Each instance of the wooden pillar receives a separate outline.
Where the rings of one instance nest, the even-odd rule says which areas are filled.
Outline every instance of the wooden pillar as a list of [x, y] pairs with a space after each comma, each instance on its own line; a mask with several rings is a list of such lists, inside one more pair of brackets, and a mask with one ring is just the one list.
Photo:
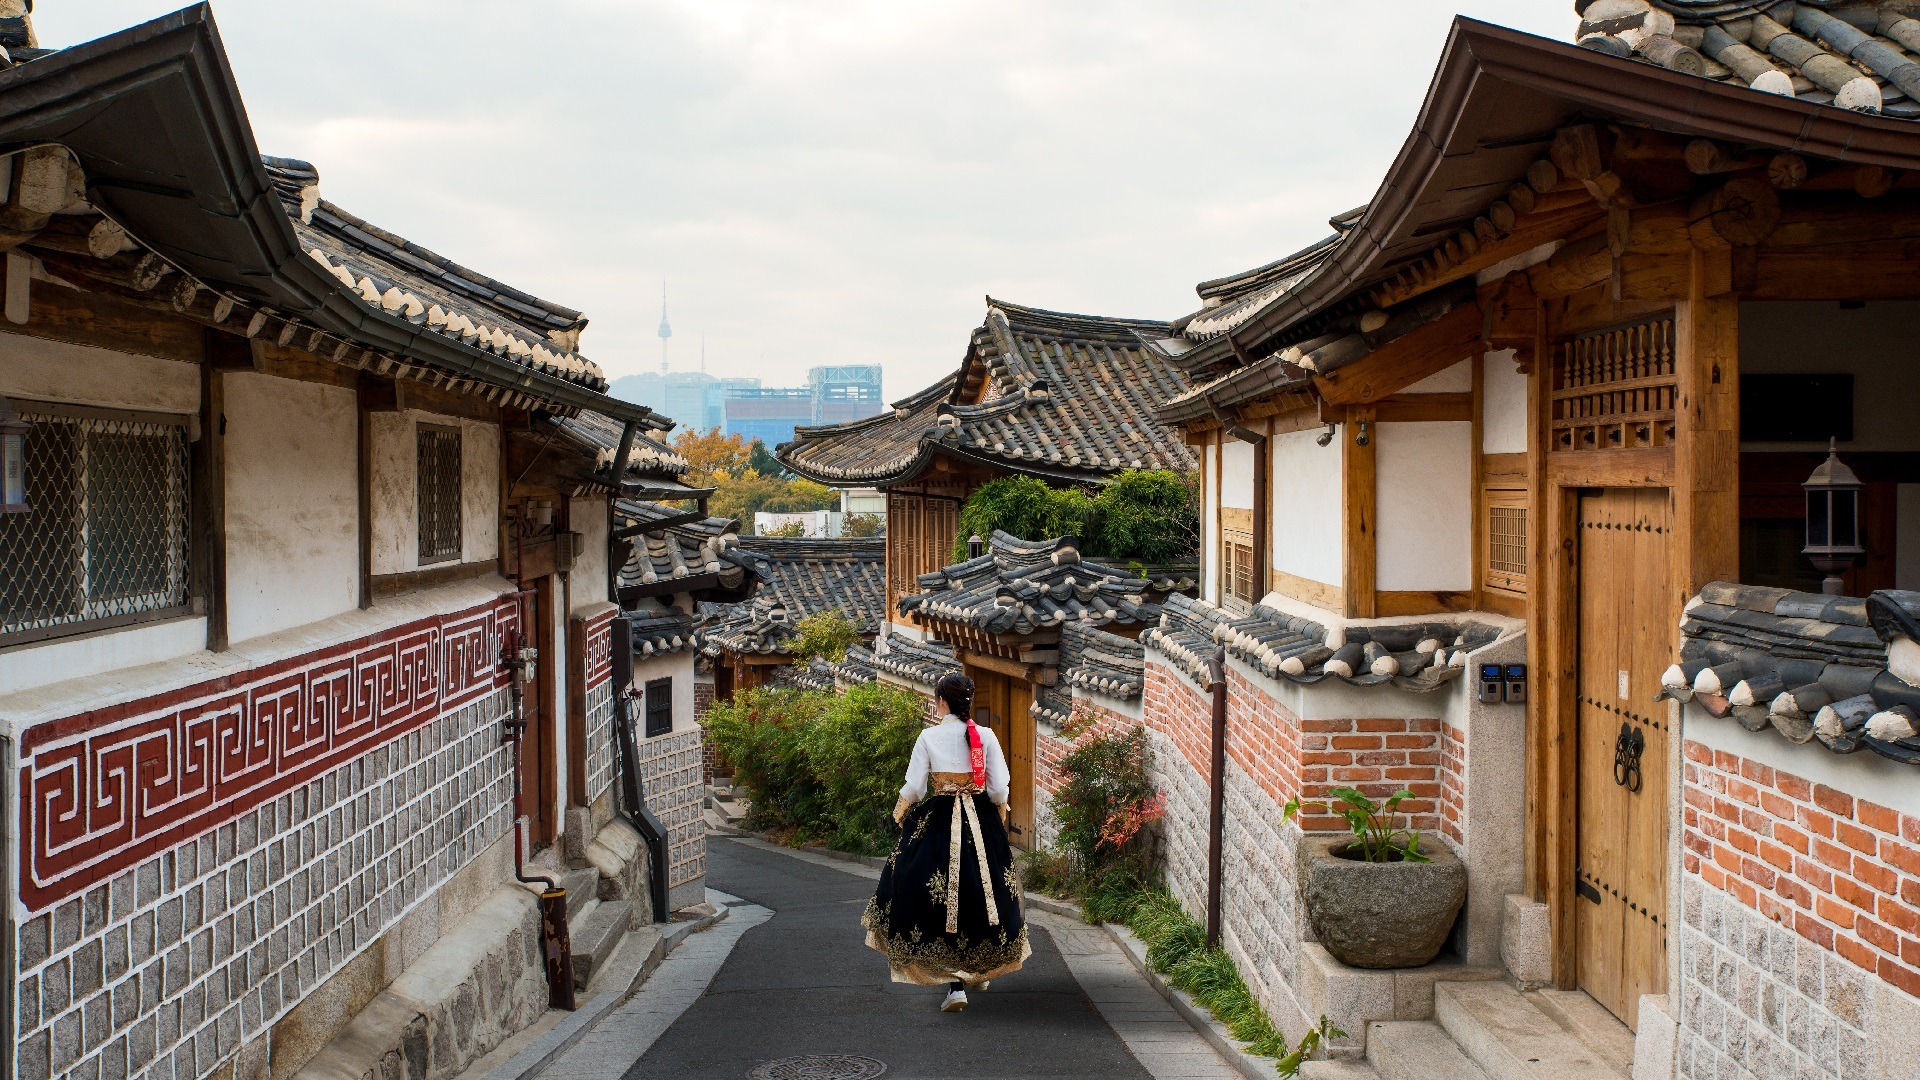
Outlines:
[[1253, 534], [1254, 558], [1253, 602], [1257, 604], [1270, 588], [1271, 569], [1273, 562], [1271, 551], [1271, 527], [1273, 508], [1271, 469], [1273, 449], [1274, 422], [1270, 417], [1264, 424], [1265, 439], [1252, 446], [1255, 455], [1253, 472], [1255, 489]]
[[1710, 580], [1737, 580], [1739, 572], [1738, 497], [1739, 429], [1738, 300], [1730, 291], [1731, 249], [1695, 247], [1691, 253], [1687, 299], [1677, 305], [1675, 338], [1677, 390], [1672, 523], [1675, 531], [1673, 573], [1675, 625], [1684, 602]]
[[[1349, 618], [1374, 618], [1377, 613], [1377, 483], [1375, 441], [1378, 435], [1374, 408], [1356, 405], [1349, 409], [1342, 442], [1343, 512], [1343, 573], [1342, 590], [1345, 616]], [[1368, 437], [1364, 444], [1360, 441], [1364, 422]]]
[[223, 375], [210, 359], [201, 369], [201, 437], [195, 453], [199, 554], [196, 562], [202, 576], [201, 585], [206, 607], [208, 651], [221, 652], [228, 649], [225, 504], [224, 403]]

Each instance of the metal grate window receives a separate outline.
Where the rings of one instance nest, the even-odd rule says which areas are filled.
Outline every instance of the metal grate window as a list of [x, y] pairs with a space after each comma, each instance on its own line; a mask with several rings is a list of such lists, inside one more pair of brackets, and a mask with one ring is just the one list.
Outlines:
[[1524, 492], [1489, 492], [1487, 509], [1486, 570], [1486, 587], [1519, 593], [1526, 592], [1527, 572], [1527, 512], [1524, 502]]
[[670, 733], [673, 728], [673, 682], [670, 678], [649, 681], [644, 688], [645, 734], [649, 738]]
[[462, 552], [461, 490], [462, 462], [460, 433], [456, 429], [422, 426], [418, 430], [418, 493], [419, 561], [425, 563], [459, 559]]
[[30, 512], [0, 517], [0, 638], [15, 640], [56, 635], [66, 627], [134, 617], [186, 607], [189, 597], [189, 443], [187, 419], [64, 409], [19, 402], [20, 414], [33, 425], [26, 434], [26, 487]]

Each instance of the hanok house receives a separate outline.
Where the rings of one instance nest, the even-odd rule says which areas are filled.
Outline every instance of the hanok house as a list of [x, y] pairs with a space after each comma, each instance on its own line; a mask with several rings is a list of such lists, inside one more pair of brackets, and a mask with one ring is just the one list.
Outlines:
[[[952, 644], [966, 674], [975, 679], [974, 715], [1000, 735], [1010, 771], [1010, 836], [1015, 844], [1028, 848], [1054, 835], [1050, 803], [1039, 799], [1059, 786], [1058, 764], [1066, 751], [1060, 729], [1072, 716], [1072, 689], [1063, 685], [1063, 663], [1085, 662], [1088, 647], [1098, 651], [1105, 640], [1131, 638], [1160, 619], [1160, 602], [1178, 587], [1192, 588], [1192, 578], [1142, 575], [1082, 559], [1077, 537], [1031, 543], [997, 530], [974, 557], [918, 578], [919, 592], [899, 600], [899, 611], [931, 637]], [[1062, 645], [1069, 626], [1098, 634], [1097, 638], [1077, 637], [1072, 651]], [[1126, 653], [1125, 644], [1106, 647], [1115, 656]]]
[[712, 658], [716, 700], [726, 701], [739, 691], [757, 688], [794, 674], [795, 658], [790, 648], [800, 622], [812, 615], [839, 612], [870, 643], [883, 620], [884, 538], [803, 538], [751, 537], [745, 552], [759, 577], [760, 584], [752, 599], [713, 613], [704, 633], [704, 650]]
[[[1920, 1076], [1920, 799], [1913, 769], [1913, 594], [1920, 577], [1912, 510], [1915, 458], [1900, 411], [1920, 390], [1901, 350], [1920, 290], [1910, 264], [1920, 150], [1911, 5], [1591, 0], [1574, 46], [1458, 20], [1413, 131], [1370, 205], [1334, 220], [1335, 236], [1280, 264], [1202, 287], [1203, 306], [1165, 345], [1196, 383], [1158, 412], [1196, 442], [1206, 478], [1205, 602], [1170, 607], [1146, 643], [1146, 718], [1177, 749], [1170, 876], [1189, 904], [1205, 904], [1191, 791], [1203, 793], [1208, 700], [1194, 663], [1219, 641], [1227, 646], [1225, 942], [1290, 1035], [1323, 1011], [1353, 1036], [1335, 1049], [1383, 1061], [1433, 1029], [1364, 1021], [1432, 1017], [1490, 1071], [1515, 1052], [1492, 1028], [1532, 1031], [1522, 1057], [1570, 1076], [1595, 1035], [1617, 1075], [1631, 1044], [1634, 1076]], [[1467, 861], [1470, 896], [1445, 963], [1418, 973], [1363, 973], [1332, 966], [1302, 925], [1291, 869], [1299, 825], [1278, 823], [1281, 802], [1341, 783], [1420, 796], [1408, 809]], [[1521, 996], [1495, 977], [1577, 993]]]
[[[550, 999], [535, 901], [515, 870], [569, 882], [579, 916], [600, 892], [636, 885], [648, 862], [604, 812], [614, 667], [606, 504], [614, 489], [658, 470], [592, 457], [530, 462], [523, 445], [597, 412], [628, 450], [667, 422], [603, 394], [604, 377], [578, 350], [585, 319], [370, 225], [321, 198], [312, 167], [259, 155], [210, 14], [201, 6], [62, 52], [36, 49], [24, 21], [0, 20], [12, 64], [0, 76], [5, 284], [0, 354], [6, 480], [0, 526], [0, 713], [11, 897], [0, 911], [0, 1006], [15, 1076], [296, 1076], [302, 1069], [368, 1071], [382, 1052], [448, 1076], [540, 1013]], [[502, 654], [524, 663], [520, 774], [526, 823], [515, 827], [514, 675]]]

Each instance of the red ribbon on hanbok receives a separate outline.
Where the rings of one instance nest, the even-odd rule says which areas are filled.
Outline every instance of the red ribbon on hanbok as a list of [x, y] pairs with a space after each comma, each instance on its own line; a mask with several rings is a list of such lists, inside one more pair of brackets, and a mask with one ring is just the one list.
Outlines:
[[966, 722], [970, 756], [970, 764], [974, 785], [983, 789], [986, 787], [986, 765], [983, 745], [975, 721], [969, 717]]

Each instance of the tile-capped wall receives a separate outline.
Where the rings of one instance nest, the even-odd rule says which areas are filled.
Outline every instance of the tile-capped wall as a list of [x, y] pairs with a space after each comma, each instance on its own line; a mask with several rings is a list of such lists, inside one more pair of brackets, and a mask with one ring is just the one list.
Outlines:
[[1816, 1077], [1867, 1076], [1874, 1042], [1887, 1036], [1886, 1023], [1873, 1015], [1874, 1003], [1895, 994], [1920, 1015], [1920, 818], [1687, 739], [1683, 744], [1680, 966], [1681, 1069], [1684, 1076], [1742, 1075]]
[[209, 1075], [508, 830], [511, 824], [509, 754], [498, 738], [509, 697], [497, 690], [271, 799], [192, 840], [169, 847], [27, 921], [19, 929], [19, 1078], [196, 1078]]

